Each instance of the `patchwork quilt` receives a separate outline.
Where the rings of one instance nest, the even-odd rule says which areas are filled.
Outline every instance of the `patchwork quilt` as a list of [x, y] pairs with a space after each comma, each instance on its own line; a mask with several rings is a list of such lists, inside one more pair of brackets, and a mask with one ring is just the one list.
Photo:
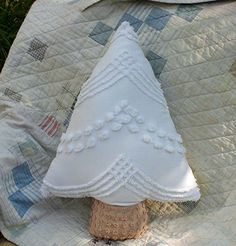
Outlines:
[[[236, 83], [236, 1], [222, 1], [193, 5], [172, 5], [143, 1], [127, 1], [105, 0], [81, 12], [80, 0], [36, 0], [25, 20], [12, 47], [0, 77], [0, 229], [5, 237], [20, 246], [124, 245], [141, 245], [151, 246], [162, 245], [231, 246], [236, 245]], [[182, 135], [187, 152], [187, 158], [200, 187], [202, 196], [200, 202], [172, 203], [163, 203], [147, 201], [150, 211], [150, 227], [148, 232], [142, 239], [119, 242], [98, 241], [90, 236], [87, 229], [89, 219], [90, 199], [68, 199], [54, 198], [44, 199], [39, 191], [44, 176], [55, 154], [60, 137], [67, 127], [82, 84], [86, 81], [93, 69], [108, 47], [113, 33], [124, 20], [130, 22], [139, 36], [143, 50], [162, 86], [174, 122], [178, 132]]]

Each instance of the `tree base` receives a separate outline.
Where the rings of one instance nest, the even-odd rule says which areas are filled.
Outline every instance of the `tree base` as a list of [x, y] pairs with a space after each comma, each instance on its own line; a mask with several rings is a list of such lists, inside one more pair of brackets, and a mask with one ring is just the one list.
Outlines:
[[148, 227], [147, 225], [148, 221], [148, 212], [144, 202], [135, 205], [129, 206], [117, 206], [106, 204], [98, 200], [94, 200], [92, 207], [89, 232], [94, 236], [99, 239], [121, 240], [132, 239], [140, 237], [145, 233]]

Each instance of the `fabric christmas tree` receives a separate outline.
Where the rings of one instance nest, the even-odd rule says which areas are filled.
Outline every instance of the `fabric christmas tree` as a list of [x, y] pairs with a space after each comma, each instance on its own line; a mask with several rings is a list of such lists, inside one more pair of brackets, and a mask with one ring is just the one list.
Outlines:
[[[104, 56], [97, 65], [88, 81], [83, 85], [74, 110], [67, 132], [62, 137], [58, 148], [56, 157], [53, 161], [44, 180], [42, 189], [45, 194], [50, 193], [56, 196], [77, 198], [84, 197], [92, 197], [104, 204], [102, 208], [107, 210], [104, 206], [133, 208], [139, 206], [146, 198], [161, 201], [197, 201], [201, 196], [195, 179], [186, 159], [181, 136], [177, 133], [169, 112], [160, 84], [156, 79], [151, 67], [139, 45], [137, 36], [128, 22], [123, 22], [114, 35], [109, 48]], [[111, 238], [115, 237], [104, 232], [95, 236]], [[122, 235], [122, 239], [135, 237], [135, 235]], [[140, 230], [144, 230], [145, 222]], [[101, 203], [95, 201], [96, 206]], [[115, 213], [120, 213], [117, 209]]]

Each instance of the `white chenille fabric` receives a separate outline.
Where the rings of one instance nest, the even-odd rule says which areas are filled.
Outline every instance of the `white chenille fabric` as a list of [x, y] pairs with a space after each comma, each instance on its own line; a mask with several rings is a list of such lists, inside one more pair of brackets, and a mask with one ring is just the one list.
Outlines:
[[109, 204], [125, 206], [135, 204], [148, 198], [163, 201], [185, 201], [190, 200], [197, 201], [200, 197], [200, 192], [191, 169], [187, 162], [181, 136], [177, 133], [169, 113], [166, 101], [159, 83], [156, 79], [151, 67], [139, 45], [136, 34], [128, 22], [123, 22], [112, 38], [110, 47], [104, 56], [97, 65], [88, 81], [84, 84], [80, 93], [67, 131], [62, 137], [58, 148], [56, 157], [53, 161], [44, 179], [42, 190], [45, 194], [50, 193], [56, 196], [69, 197], [93, 197]]

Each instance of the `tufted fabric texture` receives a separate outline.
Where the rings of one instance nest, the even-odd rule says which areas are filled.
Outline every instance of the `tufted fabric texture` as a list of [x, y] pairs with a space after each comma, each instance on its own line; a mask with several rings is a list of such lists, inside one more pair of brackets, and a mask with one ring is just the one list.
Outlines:
[[90, 204], [89, 200], [52, 199], [44, 200], [39, 192], [42, 180], [55, 153], [61, 135], [67, 128], [81, 86], [87, 79], [100, 58], [108, 47], [111, 37], [121, 22], [125, 20], [131, 23], [138, 35], [143, 49], [161, 83], [172, 117], [178, 132], [183, 136], [183, 143], [187, 150], [187, 158], [200, 186], [202, 197], [199, 203], [159, 203], [148, 201], [151, 212], [151, 227], [144, 237], [135, 241], [111, 242], [112, 245], [195, 245], [199, 246], [210, 245], [221, 245], [232, 246], [236, 244], [235, 228], [236, 224], [236, 150], [236, 124], [236, 92], [236, 1], [226, 1], [192, 5], [169, 5], [158, 3], [105, 0], [80, 13], [79, 2], [72, 0], [38, 0], [34, 4], [21, 28], [13, 45], [0, 77], [0, 142], [1, 146], [0, 161], [0, 201], [1, 211], [0, 228], [5, 237], [22, 246], [33, 246], [104, 245], [105, 242], [95, 242], [88, 233], [88, 227]]

